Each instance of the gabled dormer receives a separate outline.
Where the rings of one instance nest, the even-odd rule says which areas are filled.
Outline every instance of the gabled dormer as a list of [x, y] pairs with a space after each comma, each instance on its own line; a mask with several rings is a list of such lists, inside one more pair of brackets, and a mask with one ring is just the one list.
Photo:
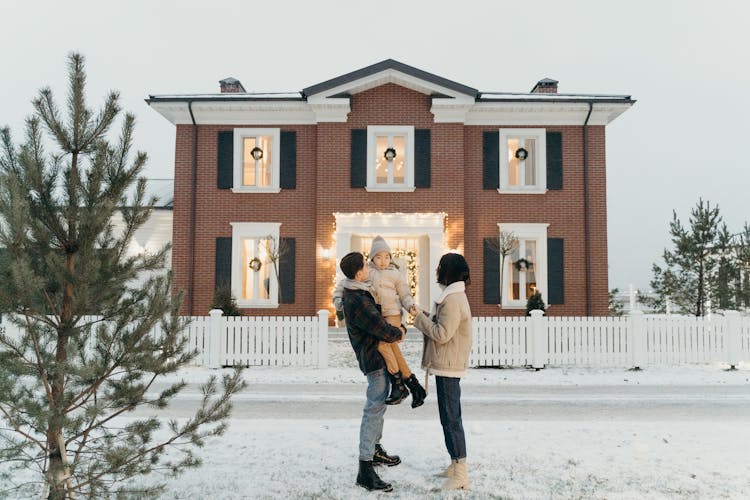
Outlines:
[[432, 101], [432, 111], [436, 123], [457, 121], [454, 114], [464, 115], [472, 106], [480, 94], [478, 90], [391, 59], [387, 59], [369, 66], [303, 89], [302, 93], [321, 121], [345, 121], [350, 109], [350, 98], [355, 95], [386, 84], [394, 84], [429, 96]]

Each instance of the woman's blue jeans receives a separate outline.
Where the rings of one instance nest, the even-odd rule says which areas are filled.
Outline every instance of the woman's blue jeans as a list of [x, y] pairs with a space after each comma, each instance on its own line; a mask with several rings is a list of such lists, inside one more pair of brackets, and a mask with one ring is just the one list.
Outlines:
[[359, 455], [359, 461], [368, 461], [372, 460], [375, 450], [375, 445], [381, 441], [383, 429], [384, 417], [386, 409], [385, 401], [388, 394], [389, 384], [385, 368], [370, 372], [366, 375], [368, 383], [366, 395], [366, 402], [364, 407], [360, 430]]
[[466, 458], [466, 447], [464, 430], [462, 424], [460, 378], [436, 376], [437, 397], [440, 420], [443, 430], [446, 447], [450, 455], [452, 460]]

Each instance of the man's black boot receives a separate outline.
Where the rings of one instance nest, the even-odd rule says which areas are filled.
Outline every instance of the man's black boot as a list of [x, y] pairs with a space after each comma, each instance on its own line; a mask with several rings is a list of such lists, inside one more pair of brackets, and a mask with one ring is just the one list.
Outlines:
[[386, 451], [382, 447], [379, 443], [375, 445], [375, 451], [372, 462], [375, 467], [382, 464], [390, 467], [395, 466], [401, 463], [401, 458], [397, 455], [388, 455]]
[[404, 383], [401, 372], [400, 371], [393, 374], [389, 374], [391, 385], [391, 392], [385, 402], [388, 405], [393, 405], [401, 403], [408, 395], [409, 393]]
[[364, 461], [360, 460], [359, 463], [359, 472], [358, 472], [356, 484], [370, 491], [377, 490], [388, 492], [392, 491], [392, 485], [381, 480], [373, 468], [373, 461]]

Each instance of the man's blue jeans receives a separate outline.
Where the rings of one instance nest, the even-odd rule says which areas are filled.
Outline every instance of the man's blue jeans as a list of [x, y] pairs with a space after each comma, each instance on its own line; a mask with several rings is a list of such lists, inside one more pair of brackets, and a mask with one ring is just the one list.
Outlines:
[[450, 455], [452, 460], [466, 458], [466, 447], [464, 430], [462, 424], [461, 404], [460, 399], [461, 394], [460, 383], [460, 378], [436, 376], [437, 397], [440, 420], [443, 430], [446, 447]]
[[359, 461], [368, 461], [372, 460], [375, 450], [375, 445], [380, 442], [382, 435], [384, 419], [386, 408], [385, 401], [387, 397], [389, 388], [389, 383], [385, 368], [373, 371], [367, 374], [367, 379], [368, 383], [366, 395], [366, 402], [364, 407], [360, 430], [359, 457]]

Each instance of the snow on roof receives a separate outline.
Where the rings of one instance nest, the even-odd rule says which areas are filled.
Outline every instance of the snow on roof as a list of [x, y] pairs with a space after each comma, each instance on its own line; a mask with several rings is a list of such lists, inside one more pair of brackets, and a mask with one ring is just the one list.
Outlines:
[[[156, 198], [155, 208], [171, 209], [173, 207], [174, 191], [174, 179], [169, 178], [148, 178], [146, 182], [146, 186], [144, 199], [147, 203], [152, 197]], [[131, 202], [135, 192], [136, 184], [134, 183], [127, 192], [126, 199]]]
[[186, 101], [190, 100], [199, 101], [217, 100], [228, 101], [274, 100], [302, 100], [302, 94], [299, 92], [277, 92], [255, 93], [246, 93], [239, 92], [235, 93], [222, 93], [200, 94], [175, 94], [149, 95], [148, 101]]
[[593, 94], [570, 94], [548, 93], [524, 93], [502, 92], [481, 92], [478, 100], [483, 101], [517, 101], [521, 100], [526, 101], [604, 101], [632, 102], [631, 95], [615, 95]]

